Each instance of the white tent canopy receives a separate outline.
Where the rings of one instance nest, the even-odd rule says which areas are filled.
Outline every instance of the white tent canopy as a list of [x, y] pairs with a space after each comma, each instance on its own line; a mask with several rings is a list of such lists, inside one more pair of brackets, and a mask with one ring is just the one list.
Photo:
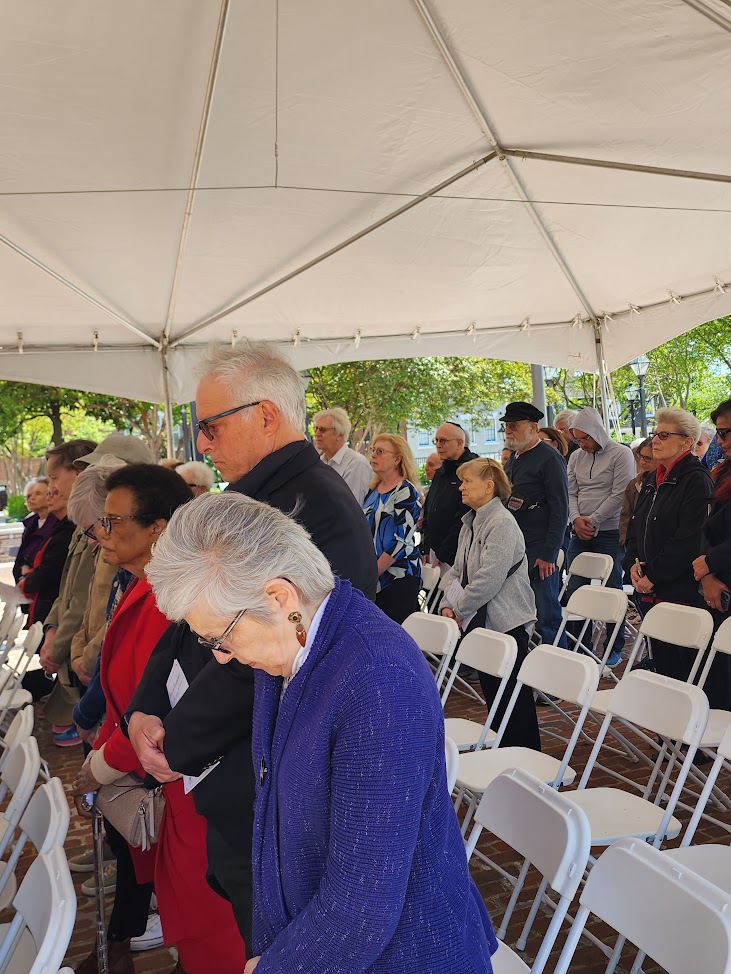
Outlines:
[[705, 320], [731, 313], [731, 14], [727, 0], [555, 0], [540, 5], [530, 0], [154, 0], [30, 0], [22, 4], [5, 1], [0, 41], [3, 133], [0, 164], [0, 376], [155, 400], [185, 399], [192, 395], [196, 358], [210, 339], [264, 338], [287, 345], [297, 368], [363, 358], [443, 354], [482, 355], [593, 371], [600, 347], [609, 370]]

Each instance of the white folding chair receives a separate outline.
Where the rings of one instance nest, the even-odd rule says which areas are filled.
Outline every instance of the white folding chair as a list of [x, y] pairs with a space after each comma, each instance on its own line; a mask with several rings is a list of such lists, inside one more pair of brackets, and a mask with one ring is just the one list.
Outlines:
[[13, 847], [7, 862], [0, 862], [0, 910], [5, 909], [13, 899], [17, 890], [15, 875], [15, 867], [29, 838], [39, 855], [45, 853], [55, 846], [64, 846], [70, 820], [69, 806], [60, 779], [54, 777], [37, 789], [30, 800], [19, 822], [20, 833]]
[[14, 837], [15, 831], [22, 815], [26, 808], [37, 780], [40, 769], [40, 757], [36, 740], [30, 737], [11, 751], [0, 773], [0, 803], [10, 794], [10, 799], [0, 818], [0, 858], [3, 857]]
[[517, 657], [517, 643], [512, 636], [482, 628], [477, 628], [464, 637], [457, 651], [454, 664], [442, 694], [442, 705], [445, 705], [458, 673], [460, 663], [469, 666], [480, 672], [487, 673], [500, 680], [495, 697], [490, 707], [484, 724], [464, 718], [446, 718], [445, 723], [446, 734], [454, 740], [460, 751], [477, 750], [496, 737], [491, 727], [497, 708], [502, 698]]
[[[716, 709], [710, 709], [707, 728], [700, 745], [701, 749], [713, 749], [717, 747], [731, 725], [731, 711]], [[698, 683], [701, 687], [705, 686], [714, 658], [719, 653], [731, 656], [731, 618], [727, 618], [721, 625], [716, 632], [711, 643], [711, 647]]]
[[[623, 591], [602, 586], [584, 585], [574, 591], [570, 597], [566, 606], [562, 608], [562, 621], [554, 641], [555, 646], [564, 632], [569, 621], [582, 623], [578, 635], [567, 634], [574, 647], [580, 649], [589, 655], [603, 667], [612, 651], [621, 626], [625, 619], [629, 600]], [[601, 655], [598, 646], [602, 632], [601, 626], [613, 626], [605, 650]], [[608, 674], [614, 676], [609, 669]]]
[[21, 649], [19, 649], [15, 663], [6, 674], [0, 693], [0, 726], [1, 728], [9, 712], [17, 710], [32, 702], [32, 694], [21, 686], [22, 680], [32, 659], [41, 643], [43, 638], [43, 624], [39, 622], [33, 624], [27, 634]]
[[[501, 942], [498, 950], [491, 960], [494, 974], [525, 972], [540, 974], [544, 969], [585, 870], [590, 852], [590, 829], [586, 816], [569, 798], [522, 770], [514, 769], [500, 774], [486, 788], [475, 814], [475, 825], [468, 840], [466, 850], [468, 860], [472, 855], [481, 832], [486, 828], [525, 858], [497, 934]], [[525, 938], [536, 914], [545, 889], [549, 885], [560, 896], [550, 924], [533, 963], [530, 967], [504, 942], [506, 930], [524, 883], [530, 864], [538, 868], [543, 878], [523, 931], [517, 943], [518, 949], [525, 949]]]
[[26, 706], [17, 712], [9, 726], [4, 738], [0, 740], [0, 771], [1, 771], [10, 751], [15, 747], [32, 736], [34, 725], [34, 709], [30, 706]]
[[614, 562], [611, 556], [592, 552], [581, 552], [573, 560], [567, 570], [566, 578], [559, 594], [559, 599], [563, 598], [573, 578], [581, 578], [586, 583], [605, 586], [613, 570]]
[[[469, 804], [462, 831], [465, 835], [472, 815], [485, 789], [503, 771], [517, 767], [526, 770], [540, 780], [557, 788], [572, 783], [576, 775], [569, 763], [596, 688], [599, 674], [597, 665], [586, 656], [558, 647], [542, 645], [531, 651], [521, 665], [515, 687], [494, 740], [488, 749], [460, 754], [456, 810], [465, 798]], [[572, 735], [560, 760], [547, 754], [524, 747], [513, 746], [502, 748], [499, 745], [523, 685], [574, 703], [581, 708]]]
[[[681, 831], [681, 824], [673, 814], [707, 723], [709, 706], [707, 697], [699, 687], [646, 671], [639, 670], [624, 676], [613, 692], [609, 711], [605, 717], [576, 791], [570, 797], [587, 813], [592, 831], [592, 846], [607, 846], [627, 836], [644, 839], [658, 848], [666, 838], [674, 838]], [[687, 746], [685, 757], [678, 760], [677, 775], [671, 794], [667, 795], [674, 762], [669, 762], [657, 788], [654, 781], [660, 776], [663, 753], [659, 753], [642, 795], [610, 787], [589, 788], [588, 783], [610, 723], [615, 715], [629, 723]]]
[[[665, 854], [636, 839], [623, 839], [605, 851], [591, 871], [580, 897], [580, 906], [553, 974], [567, 974], [580, 937], [590, 915], [598, 917], [620, 934], [620, 942], [628, 940], [653, 959], [669, 974], [686, 974], [696, 971], [706, 974], [728, 974], [731, 969], [731, 897], [696, 874], [680, 866]], [[608, 971], [617, 963], [619, 952], [615, 949]]]
[[[22, 626], [22, 616], [17, 605], [4, 604], [2, 614], [0, 618], [0, 648], [3, 648], [8, 639], [8, 635], [13, 624], [19, 617], [21, 620], [20, 626]], [[12, 638], [11, 643], [15, 640]]]
[[10, 653], [16, 646], [24, 624], [24, 616], [20, 613], [16, 613], [10, 620], [5, 636], [4, 641], [0, 647], [0, 688], [2, 687], [8, 675], [12, 669], [8, 664], [7, 660]]
[[35, 859], [29, 868], [13, 901], [16, 913], [11, 923], [0, 926], [0, 974], [49, 974], [57, 971], [62, 962], [70, 941], [76, 914], [76, 896], [67, 861], [62, 848], [57, 846]]
[[414, 640], [419, 648], [436, 667], [435, 677], [437, 686], [440, 690], [451, 658], [459, 639], [460, 631], [455, 620], [444, 616], [431, 615], [420, 612], [416, 612], [409, 615], [402, 624], [404, 629]]
[[456, 743], [449, 737], [445, 737], [445, 758], [448, 790], [450, 795], [455, 786], [458, 771], [459, 753]]

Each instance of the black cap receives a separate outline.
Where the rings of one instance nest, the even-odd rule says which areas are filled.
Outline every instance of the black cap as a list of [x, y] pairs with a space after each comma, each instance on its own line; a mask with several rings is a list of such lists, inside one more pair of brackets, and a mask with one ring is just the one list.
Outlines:
[[500, 419], [501, 422], [515, 422], [523, 420], [527, 420], [533, 422], [538, 422], [544, 418], [544, 413], [530, 403], [519, 401], [507, 404], [505, 414]]

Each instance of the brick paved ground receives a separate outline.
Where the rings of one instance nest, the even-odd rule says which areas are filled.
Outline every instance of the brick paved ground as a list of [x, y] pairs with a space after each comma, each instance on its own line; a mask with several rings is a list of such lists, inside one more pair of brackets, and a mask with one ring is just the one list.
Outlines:
[[[92, 949], [95, 935], [94, 900], [81, 894], [80, 887], [86, 876], [73, 873], [75, 885], [79, 891], [79, 909], [74, 933], [66, 960], [72, 968]], [[81, 761], [80, 748], [60, 749], [54, 746], [44, 719], [37, 717], [36, 730], [41, 752], [48, 761], [52, 774], [60, 776], [67, 790]], [[493, 917], [499, 920], [510, 895], [510, 889], [506, 881], [478, 861], [473, 861], [473, 875]], [[166, 948], [135, 956], [135, 970], [140, 974], [144, 972], [167, 974], [175, 965], [174, 957]], [[583, 941], [572, 970], [595, 974], [605, 971], [605, 961], [597, 948]], [[90, 831], [87, 823], [73, 814], [66, 846], [67, 852], [71, 856], [90, 843]], [[483, 708], [454, 694], [447, 707], [447, 716], [465, 716], [481, 720], [484, 714]], [[483, 834], [478, 848], [507, 868], [516, 858], [507, 848]], [[695, 841], [728, 843], [729, 836], [721, 827], [703, 823]], [[528, 911], [528, 897], [524, 895], [508, 931], [507, 941], [514, 944]], [[528, 962], [534, 955], [536, 942], [547, 926], [549, 919], [541, 910], [526, 952]], [[642, 770], [627, 764], [619, 758], [607, 760], [609, 767], [620, 769], [630, 777], [642, 779]], [[589, 752], [589, 745], [579, 744], [572, 765], [578, 769], [583, 767]], [[543, 727], [556, 727], [556, 720], [545, 707], [539, 711]], [[597, 773], [591, 783], [605, 785], [614, 783], [609, 774]], [[554, 754], [561, 746], [544, 736], [544, 747]], [[718, 815], [731, 829], [731, 812]], [[24, 856], [18, 873], [22, 876], [30, 860]], [[721, 776], [720, 783], [728, 793], [729, 778]], [[530, 876], [529, 887], [534, 890], [537, 884], [534, 876]], [[644, 970], [648, 972], [660, 970], [647, 963]], [[680, 811], [679, 817], [687, 821], [688, 813]], [[602, 929], [591, 928], [601, 939]], [[623, 969], [628, 971], [630, 964], [625, 963]], [[106, 901], [111, 908], [111, 897]]]

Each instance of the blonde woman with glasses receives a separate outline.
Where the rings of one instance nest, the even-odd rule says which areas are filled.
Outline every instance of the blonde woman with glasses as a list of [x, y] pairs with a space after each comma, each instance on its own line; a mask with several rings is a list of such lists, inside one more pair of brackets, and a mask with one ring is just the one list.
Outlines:
[[[512, 676], [493, 721], [493, 729], [497, 730], [514, 687], [517, 671], [528, 652], [529, 638], [536, 622], [536, 605], [529, 578], [524, 536], [514, 517], [504, 506], [513, 489], [501, 465], [490, 458], [479, 458], [463, 464], [457, 471], [463, 503], [471, 510], [463, 517], [454, 566], [442, 577], [441, 586], [445, 593], [440, 614], [455, 619], [465, 633], [482, 626], [514, 637], [519, 648]], [[521, 746], [541, 751], [541, 742], [532, 690], [526, 686], [520, 694], [502, 741], [503, 746]], [[497, 690], [498, 680], [481, 673], [480, 682], [489, 708]]]
[[371, 458], [373, 477], [370, 490], [363, 503], [363, 509], [373, 536], [379, 572], [376, 603], [383, 612], [399, 624], [408, 616], [419, 609], [418, 596], [421, 585], [421, 569], [420, 554], [415, 538], [416, 528], [421, 512], [421, 504], [417, 487], [419, 481], [415, 460], [408, 444], [402, 436], [382, 433], [373, 443]]

